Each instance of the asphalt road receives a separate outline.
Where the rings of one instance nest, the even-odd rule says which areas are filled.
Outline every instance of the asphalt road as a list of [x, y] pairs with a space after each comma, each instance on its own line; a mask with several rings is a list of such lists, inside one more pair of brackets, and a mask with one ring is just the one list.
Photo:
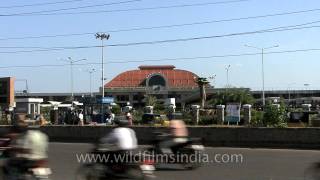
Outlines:
[[[320, 151], [302, 150], [264, 149], [229, 148], [207, 148], [208, 156], [212, 162], [206, 163], [198, 169], [193, 171], [180, 170], [170, 169], [157, 171], [155, 180], [216, 180], [295, 180], [304, 180], [304, 170], [314, 162], [320, 161]], [[84, 153], [88, 151], [91, 146], [90, 144], [60, 143], [51, 143], [49, 152], [50, 160], [50, 165], [53, 170], [53, 180], [71, 180], [75, 179], [75, 173], [80, 164], [78, 163], [76, 155], [78, 153]], [[221, 163], [223, 153], [225, 162], [230, 156], [235, 161], [235, 155], [242, 155], [242, 163], [239, 157], [237, 162]]]

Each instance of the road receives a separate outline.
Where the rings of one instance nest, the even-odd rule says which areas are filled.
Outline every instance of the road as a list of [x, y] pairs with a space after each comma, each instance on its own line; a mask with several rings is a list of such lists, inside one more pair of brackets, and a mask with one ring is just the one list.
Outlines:
[[[157, 171], [155, 180], [215, 180], [213, 179], [222, 180], [304, 180], [304, 170], [314, 162], [320, 161], [320, 151], [304, 150], [265, 149], [230, 148], [207, 148], [208, 157], [212, 160], [216, 159], [217, 161], [206, 163], [200, 168], [194, 171], [176, 170], [167, 170]], [[87, 152], [91, 146], [90, 144], [73, 143], [50, 143], [50, 149], [49, 153], [50, 159], [50, 165], [53, 170], [53, 180], [73, 180], [74, 178], [76, 169], [80, 165], [77, 160], [76, 154]], [[234, 154], [238, 155], [242, 155], [242, 162], [222, 163], [222, 158], [216, 158], [222, 156], [224, 153], [225, 161]]]

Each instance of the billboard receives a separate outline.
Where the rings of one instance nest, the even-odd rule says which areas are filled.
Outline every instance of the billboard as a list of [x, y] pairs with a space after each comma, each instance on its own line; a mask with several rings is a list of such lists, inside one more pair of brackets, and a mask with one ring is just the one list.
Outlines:
[[13, 106], [14, 104], [14, 78], [10, 77], [3, 77], [5, 78], [0, 78], [0, 104], [2, 107], [6, 107]]
[[229, 103], [228, 105], [227, 103], [226, 109], [227, 117], [226, 115], [226, 120], [229, 124], [230, 122], [233, 123], [239, 123], [240, 121], [240, 116], [241, 104], [239, 103]]

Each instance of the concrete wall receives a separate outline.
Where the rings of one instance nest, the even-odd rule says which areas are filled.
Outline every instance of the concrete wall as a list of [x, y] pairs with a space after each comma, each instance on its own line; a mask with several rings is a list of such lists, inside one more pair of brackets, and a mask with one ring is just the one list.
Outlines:
[[[199, 137], [203, 139], [203, 143], [208, 146], [217, 146], [240, 147], [262, 147], [285, 148], [320, 149], [320, 128], [286, 128], [282, 129], [272, 128], [247, 128], [231, 127], [227, 128], [213, 127], [189, 127], [189, 130], [192, 137]], [[81, 127], [73, 126], [49, 126], [39, 128], [48, 135], [51, 141], [64, 142], [88, 142], [92, 143], [97, 141], [98, 139], [112, 130], [112, 127], [97, 127], [85, 126]], [[154, 139], [153, 132], [166, 130], [166, 128], [152, 127], [134, 127], [140, 144], [149, 144]], [[9, 127], [0, 127], [0, 132], [6, 131]]]

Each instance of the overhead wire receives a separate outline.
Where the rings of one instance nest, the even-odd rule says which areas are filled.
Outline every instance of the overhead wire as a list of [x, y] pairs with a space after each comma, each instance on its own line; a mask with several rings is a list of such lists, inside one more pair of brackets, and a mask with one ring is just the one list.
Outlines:
[[[123, 64], [132, 63], [151, 62], [155, 62], [172, 61], [199, 60], [203, 59], [220, 58], [235, 57], [252, 56], [261, 55], [260, 51], [259, 53], [247, 53], [235, 54], [215, 55], [205, 56], [187, 57], [167, 58], [157, 59], [153, 59], [133, 60], [112, 60], [105, 63], [107, 64]], [[27, 65], [7, 66], [0, 66], [0, 69], [21, 68], [26, 68], [47, 67], [59, 67], [70, 66], [69, 62], [68, 64], [52, 64], [32, 65]], [[320, 48], [311, 48], [307, 49], [298, 49], [292, 50], [272, 51], [263, 53], [266, 55], [271, 54], [279, 54], [292, 53], [305, 52], [316, 51], [320, 51]], [[90, 65], [99, 65], [102, 63], [100, 62], [93, 62], [89, 63], [78, 63], [72, 64], [77, 66]]]
[[[187, 7], [204, 6], [211, 5], [226, 4], [242, 2], [250, 1], [252, 0], [228, 0], [230, 1], [225, 1], [211, 2], [203, 3], [183, 4], [178, 5], [162, 6], [151, 7], [137, 8], [120, 9], [108, 10], [86, 11], [80, 12], [69, 12], [53, 13], [45, 13], [44, 11], [24, 12], [20, 13], [4, 14], [0, 14], [0, 17], [4, 17], [23, 16], [42, 16], [61, 15], [67, 15], [86, 14], [106, 13], [122, 12], [137, 11], [156, 10], [162, 9], [181, 8]], [[65, 9], [63, 10], [55, 9], [57, 10], [51, 10], [52, 11], [52, 12], [61, 11], [66, 11]], [[45, 12], [49, 12], [50, 10], [47, 10]]]
[[18, 5], [4, 6], [0, 6], [1, 9], [8, 9], [15, 8], [30, 7], [38, 6], [53, 5], [59, 4], [72, 3], [77, 2], [84, 1], [86, 0], [67, 0], [65, 1], [50, 2], [44, 3], [40, 3], [28, 4]]
[[2, 16], [15, 16], [32, 15], [44, 13], [51, 12], [67, 11], [70, 10], [74, 10], [88, 8], [98, 7], [114, 5], [130, 3], [135, 2], [144, 1], [142, 0], [128, 0], [126, 1], [114, 2], [101, 4], [89, 5], [85, 6], [81, 6], [75, 7], [65, 8], [50, 10], [46, 10], [30, 12], [17, 13], [9, 14], [0, 14], [0, 18]]
[[[233, 18], [217, 20], [204, 21], [188, 23], [177, 24], [167, 25], [156, 26], [144, 27], [136, 27], [120, 29], [106, 30], [102, 32], [105, 32], [112, 33], [123, 32], [134, 31], [149, 30], [156, 29], [171, 28], [187, 26], [192, 26], [197, 25], [208, 24], [224, 22], [228, 22], [244, 20], [255, 19], [271, 17], [278, 16], [282, 16], [296, 14], [297, 14], [320, 11], [320, 8], [315, 8], [317, 9], [312, 9], [297, 11], [284, 12], [280, 13], [262, 15], [254, 16], [243, 17], [237, 18]], [[46, 35], [34, 36], [16, 37], [0, 38], [0, 41], [15, 40], [33, 39], [46, 38], [64, 37], [75, 36], [93, 35], [97, 32], [85, 32], [83, 33], [74, 33], [64, 34]]]
[[[304, 29], [319, 28], [320, 26], [306, 26], [304, 25], [316, 24], [314, 23], [319, 23], [320, 21], [313, 21], [311, 22], [293, 25], [276, 27], [254, 31], [242, 32], [226, 34], [209, 36], [203, 36], [187, 38], [186, 38], [163, 40], [154, 41], [136, 42], [129, 43], [111, 44], [105, 46], [112, 47], [118, 47], [131, 46], [146, 45], [159, 44], [168, 43], [181, 42], [198, 40], [209, 39], [238, 36], [256, 34], [266, 33], [277, 32], [286, 31], [299, 30]], [[13, 48], [22, 49], [35, 49], [33, 50], [9, 51], [5, 52], [6, 51], [0, 51], [0, 54], [20, 53], [35, 52], [56, 51], [64, 50], [85, 49], [92, 48], [96, 48], [103, 47], [100, 45], [95, 45], [91, 46], [81, 46], [59, 47], [0, 47], [0, 49], [15, 49]]]

